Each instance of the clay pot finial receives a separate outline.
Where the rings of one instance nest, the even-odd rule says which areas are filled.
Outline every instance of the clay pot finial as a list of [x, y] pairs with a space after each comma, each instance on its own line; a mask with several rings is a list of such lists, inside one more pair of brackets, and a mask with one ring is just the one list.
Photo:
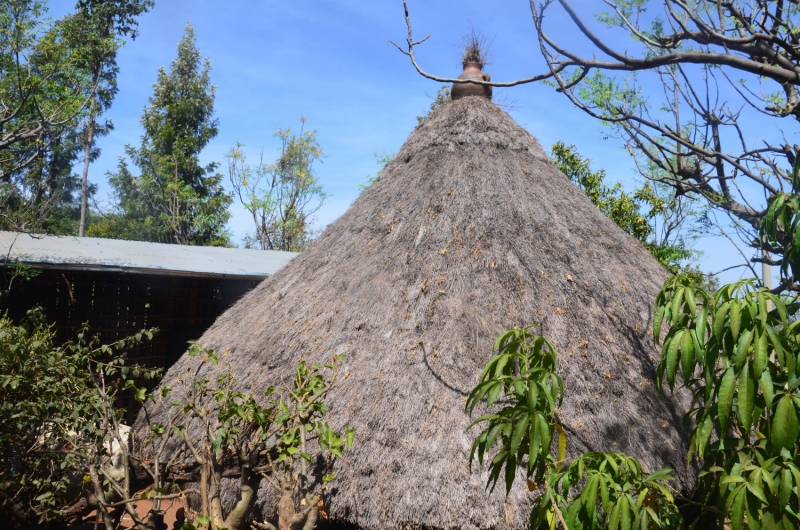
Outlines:
[[[453, 83], [451, 91], [451, 98], [454, 100], [469, 96], [480, 96], [492, 99], [492, 87], [470, 83]], [[489, 82], [491, 78], [490, 74], [481, 72], [481, 64], [477, 62], [466, 62], [464, 65], [464, 70], [458, 77], [458, 79], [471, 79]]]

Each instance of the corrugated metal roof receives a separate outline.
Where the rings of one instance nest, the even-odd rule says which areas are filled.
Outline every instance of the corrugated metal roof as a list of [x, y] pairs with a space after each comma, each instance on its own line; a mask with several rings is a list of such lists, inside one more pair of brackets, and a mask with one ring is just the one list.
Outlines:
[[18, 260], [33, 268], [62, 268], [147, 274], [175, 274], [195, 276], [249, 277], [254, 278], [270, 276], [298, 254], [289, 252], [230, 248], [175, 245], [145, 242], [66, 236], [36, 236], [0, 231], [0, 263], [7, 259]]

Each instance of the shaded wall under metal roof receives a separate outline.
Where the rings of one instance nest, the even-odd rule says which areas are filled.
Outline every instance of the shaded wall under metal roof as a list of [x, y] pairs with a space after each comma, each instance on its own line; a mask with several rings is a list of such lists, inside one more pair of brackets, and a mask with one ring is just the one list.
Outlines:
[[47, 269], [63, 269], [151, 274], [183, 275], [199, 277], [210, 276], [229, 278], [263, 278], [271, 275], [298, 254], [289, 252], [231, 248], [177, 245], [145, 242], [69, 236], [38, 236], [0, 231], [0, 264], [7, 259], [20, 261], [31, 267]]

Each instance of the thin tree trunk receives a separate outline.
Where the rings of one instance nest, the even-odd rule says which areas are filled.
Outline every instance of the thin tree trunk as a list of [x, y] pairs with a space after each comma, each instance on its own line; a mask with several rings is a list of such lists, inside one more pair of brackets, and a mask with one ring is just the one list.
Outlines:
[[94, 107], [94, 99], [92, 102], [92, 108], [90, 112], [90, 120], [87, 126], [86, 136], [84, 139], [84, 151], [85, 159], [81, 187], [81, 206], [80, 215], [79, 236], [84, 237], [85, 233], [87, 210], [88, 171], [89, 170], [91, 149], [95, 130]]

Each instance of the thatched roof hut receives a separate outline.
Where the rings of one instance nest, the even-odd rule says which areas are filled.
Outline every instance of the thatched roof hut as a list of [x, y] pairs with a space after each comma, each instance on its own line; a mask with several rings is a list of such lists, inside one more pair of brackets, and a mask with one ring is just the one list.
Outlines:
[[[328, 507], [332, 520], [363, 528], [526, 528], [531, 494], [520, 479], [506, 501], [501, 485], [491, 496], [484, 491], [486, 469], [467, 469], [473, 432], [464, 432], [470, 420], [464, 412], [465, 399], [492, 353], [494, 338], [513, 326], [537, 323], [559, 350], [559, 366], [568, 394], [559, 414], [568, 433], [570, 456], [588, 450], [618, 450], [640, 457], [649, 470], [670, 466], [685, 487], [692, 472], [685, 463], [686, 432], [681, 429], [682, 408], [659, 394], [654, 385], [657, 356], [650, 332], [654, 296], [668, 275], [643, 247], [609, 220], [553, 164], [535, 139], [489, 100], [472, 96], [448, 104], [419, 125], [373, 185], [306, 251], [256, 288], [218, 319], [200, 340], [204, 346], [226, 351], [244, 386], [267, 387], [303, 358], [317, 362], [344, 352], [344, 376], [329, 397], [331, 425], [357, 427], [356, 445], [337, 466], [336, 490]], [[184, 357], [165, 376], [165, 384], [172, 384], [187, 365]], [[271, 517], [267, 499], [272, 493], [262, 486], [258, 510]]]

